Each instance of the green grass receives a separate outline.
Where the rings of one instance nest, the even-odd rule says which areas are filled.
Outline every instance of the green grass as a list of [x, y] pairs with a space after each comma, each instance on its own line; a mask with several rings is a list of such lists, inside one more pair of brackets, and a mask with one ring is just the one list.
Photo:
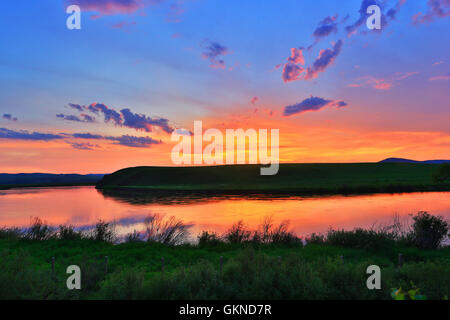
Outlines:
[[350, 164], [280, 164], [279, 174], [272, 176], [260, 176], [259, 165], [242, 165], [199, 167], [139, 167], [123, 169], [104, 177], [96, 186], [101, 189], [135, 189], [168, 191], [241, 192], [257, 192], [315, 194], [392, 192], [450, 190], [450, 183], [437, 183], [433, 181], [433, 173], [438, 169], [440, 165], [428, 164], [394, 163], [352, 163]]
[[[185, 245], [173, 247], [155, 243], [124, 243], [116, 245], [89, 240], [57, 240], [35, 241], [21, 239], [17, 240], [0, 240], [0, 298], [7, 299], [27, 298], [36, 299], [56, 299], [65, 298], [88, 299], [141, 298], [156, 299], [206, 299], [210, 298], [225, 299], [233, 298], [244, 299], [389, 299], [391, 287], [408, 286], [412, 280], [430, 299], [440, 299], [449, 294], [450, 280], [450, 248], [431, 250], [393, 246], [379, 250], [366, 250], [325, 245], [285, 245], [220, 244], [213, 246], [201, 246]], [[371, 293], [365, 286], [365, 268], [372, 264], [379, 265], [383, 271], [383, 290]], [[81, 293], [65, 289], [66, 267], [73, 264], [80, 265], [83, 277]], [[401, 270], [396, 267], [398, 252], [404, 255], [405, 263]], [[108, 275], [104, 276], [104, 256], [109, 256]], [[51, 257], [55, 257], [55, 276], [51, 275]], [[223, 270], [220, 274], [220, 256], [224, 259]], [[164, 261], [165, 272], [161, 272], [162, 257]], [[344, 256], [344, 263], [339, 259]]]

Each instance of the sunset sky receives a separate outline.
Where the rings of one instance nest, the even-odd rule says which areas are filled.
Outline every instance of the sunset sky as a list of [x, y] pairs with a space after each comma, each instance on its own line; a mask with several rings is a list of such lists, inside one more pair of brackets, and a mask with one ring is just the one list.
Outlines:
[[[421, 160], [450, 158], [450, 0], [267, 0], [71, 0], [1, 1], [0, 9], [0, 172], [109, 173], [124, 167], [143, 165], [171, 165], [171, 131], [178, 129], [193, 130], [194, 120], [202, 120], [204, 128], [280, 129], [280, 162], [373, 162], [389, 157], [400, 157]], [[382, 30], [368, 30], [366, 8], [376, 2], [382, 9]], [[77, 3], [81, 8], [81, 30], [69, 30], [66, 26], [66, 6]]]

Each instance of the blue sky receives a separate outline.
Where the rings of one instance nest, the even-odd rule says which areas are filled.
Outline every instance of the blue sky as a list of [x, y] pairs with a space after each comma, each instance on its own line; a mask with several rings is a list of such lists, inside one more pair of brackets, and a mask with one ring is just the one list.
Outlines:
[[[256, 108], [266, 116], [251, 116], [251, 126], [270, 123], [294, 135], [297, 128], [300, 141], [293, 142], [286, 159], [290, 161], [312, 161], [291, 148], [310, 148], [310, 152], [318, 155], [313, 161], [347, 161], [334, 156], [343, 150], [319, 151], [306, 144], [301, 146], [301, 134], [308, 130], [328, 130], [331, 138], [333, 130], [343, 131], [348, 136], [410, 132], [413, 141], [403, 138], [384, 150], [377, 144], [378, 154], [360, 152], [352, 154], [355, 161], [372, 160], [391, 150], [399, 156], [428, 157], [423, 140], [416, 137], [420, 132], [439, 134], [439, 142], [428, 152], [429, 156], [449, 157], [447, 136], [450, 132], [449, 117], [449, 54], [450, 50], [449, 19], [450, 4], [448, 0], [413, 1], [378, 1], [385, 15], [390, 8], [398, 9], [395, 18], [379, 32], [369, 31], [363, 24], [356, 34], [348, 35], [345, 28], [359, 19], [359, 9], [369, 1], [353, 0], [286, 1], [128, 0], [72, 0], [82, 7], [82, 30], [67, 30], [65, 9], [70, 1], [45, 0], [34, 2], [18, 0], [0, 3], [0, 106], [2, 114], [11, 114], [18, 121], [1, 120], [0, 127], [10, 130], [53, 133], [89, 132], [94, 134], [148, 136], [166, 143], [169, 139], [156, 129], [150, 133], [99, 121], [92, 123], [63, 121], [56, 114], [74, 114], [68, 103], [84, 105], [101, 103], [116, 111], [126, 108], [151, 118], [168, 119], [173, 127], [191, 127], [193, 119], [203, 119], [212, 125], [222, 122], [234, 123], [236, 115], [248, 115]], [[305, 62], [296, 66], [306, 69], [312, 66], [322, 50], [331, 50], [340, 40], [342, 47], [331, 62], [314, 78], [283, 81], [283, 69], [293, 48], [301, 50]], [[329, 105], [311, 112], [282, 117], [284, 107], [301, 103], [312, 96], [328, 101], [344, 101], [347, 106], [338, 110]], [[337, 31], [321, 39], [309, 50], [305, 48], [314, 43], [313, 33], [326, 16], [335, 19]], [[5, 163], [6, 170], [29, 170], [29, 164], [20, 166], [21, 158], [10, 156]], [[0, 147], [5, 153], [18, 154], [7, 139], [0, 136]], [[149, 154], [162, 152], [163, 146], [149, 146]], [[107, 150], [97, 150], [95, 157], [107, 157]], [[209, 49], [213, 44], [220, 48], [217, 55]], [[74, 157], [86, 158], [79, 149]], [[159, 158], [155, 163], [166, 163], [168, 158]], [[256, 105], [250, 102], [253, 97], [258, 97]], [[48, 160], [55, 164], [59, 159]]]

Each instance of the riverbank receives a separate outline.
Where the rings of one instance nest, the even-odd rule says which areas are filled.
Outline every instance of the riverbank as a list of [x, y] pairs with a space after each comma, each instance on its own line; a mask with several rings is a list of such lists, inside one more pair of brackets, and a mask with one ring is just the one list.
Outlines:
[[172, 193], [247, 194], [257, 193], [309, 195], [387, 193], [401, 192], [450, 191], [450, 183], [438, 183], [433, 180], [433, 174], [439, 169], [439, 164], [389, 163], [349, 163], [345, 164], [280, 164], [279, 174], [272, 176], [261, 176], [259, 171], [260, 165], [211, 166], [207, 167], [139, 167], [123, 169], [104, 177], [97, 183], [96, 188], [104, 190], [134, 190], [155, 193]]

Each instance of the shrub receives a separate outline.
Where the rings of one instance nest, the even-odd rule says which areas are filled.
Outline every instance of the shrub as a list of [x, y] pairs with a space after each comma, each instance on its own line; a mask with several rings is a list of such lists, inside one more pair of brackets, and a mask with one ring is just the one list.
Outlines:
[[106, 242], [112, 243], [116, 241], [117, 239], [115, 228], [115, 226], [113, 223], [109, 223], [101, 220], [99, 220], [96, 224], [92, 234], [92, 239], [97, 241]]
[[249, 242], [251, 234], [251, 231], [247, 230], [242, 220], [232, 225], [232, 226], [224, 235], [224, 239], [229, 243], [238, 243]]
[[173, 216], [165, 220], [164, 217], [158, 214], [148, 215], [144, 222], [146, 227], [145, 233], [145, 237], [148, 242], [158, 242], [163, 244], [172, 245], [177, 245], [186, 242], [190, 234], [189, 231], [190, 226], [185, 224], [180, 220], [178, 220]]
[[432, 216], [426, 212], [420, 212], [415, 216], [413, 218], [414, 222], [412, 226], [411, 237], [414, 245], [421, 248], [430, 249], [435, 249], [439, 247], [444, 239], [448, 236], [449, 232], [449, 224], [441, 217]]
[[135, 230], [134, 229], [133, 233], [130, 233], [126, 235], [124, 241], [128, 243], [137, 242], [142, 242], [141, 236], [142, 235]]
[[223, 242], [221, 238], [217, 233], [213, 232], [203, 231], [198, 237], [198, 242], [199, 246], [206, 246], [204, 245], [212, 246], [222, 244]]
[[75, 230], [74, 226], [70, 225], [60, 225], [59, 227], [58, 234], [58, 238], [62, 240], [78, 240], [82, 239], [82, 234], [76, 231]]
[[312, 233], [312, 234], [308, 236], [305, 240], [306, 240], [306, 243], [317, 244], [323, 244], [326, 242], [326, 238], [325, 235], [321, 234]]
[[390, 234], [385, 232], [372, 230], [368, 230], [357, 228], [351, 231], [337, 230], [330, 230], [327, 234], [326, 243], [332, 245], [356, 248], [369, 249], [379, 250], [380, 249], [385, 248], [394, 244], [394, 237]]
[[55, 229], [44, 222], [39, 218], [38, 217], [34, 217], [31, 221], [30, 226], [27, 230], [25, 234], [25, 238], [32, 240], [47, 240], [55, 237]]

